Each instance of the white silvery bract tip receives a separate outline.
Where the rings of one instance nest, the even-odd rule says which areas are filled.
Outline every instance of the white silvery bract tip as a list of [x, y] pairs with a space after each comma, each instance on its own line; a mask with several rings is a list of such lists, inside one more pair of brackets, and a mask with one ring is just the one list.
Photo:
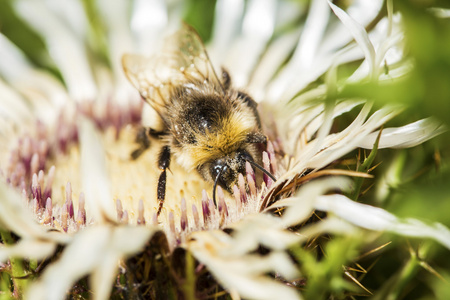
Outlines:
[[[250, 95], [259, 103], [263, 130], [269, 140], [259, 154], [264, 174], [247, 162], [230, 193], [219, 187], [213, 201], [212, 187], [195, 172], [188, 172], [173, 159], [167, 174], [167, 193], [162, 212], [158, 215], [157, 185], [160, 172], [157, 166], [158, 148], [151, 145], [137, 160], [130, 159], [141, 124], [153, 124], [156, 116], [124, 76], [120, 58], [126, 53], [154, 54], [166, 35], [180, 27], [184, 4], [180, 1], [77, 1], [55, 2], [21, 0], [13, 3], [14, 12], [42, 38], [51, 64], [60, 78], [34, 66], [20, 49], [0, 33], [0, 144], [5, 145], [0, 150], [0, 227], [3, 245], [0, 249], [0, 267], [11, 272], [0, 279], [2, 287], [7, 277], [11, 295], [28, 299], [64, 299], [68, 294], [95, 299], [180, 296], [189, 299], [215, 297], [223, 292], [235, 299], [302, 299], [302, 290], [308, 281], [292, 251], [327, 234], [360, 238], [367, 232], [389, 232], [400, 236], [433, 239], [450, 250], [450, 230], [442, 224], [399, 218], [381, 208], [355, 201], [348, 197], [356, 179], [371, 178], [369, 171], [353, 171], [334, 168], [334, 164], [356, 149], [408, 148], [416, 146], [444, 132], [446, 128], [430, 118], [393, 128], [381, 128], [390, 120], [402, 112], [403, 107], [395, 105], [374, 108], [371, 100], [336, 97], [346, 84], [373, 82], [388, 84], [398, 81], [413, 68], [413, 62], [405, 56], [401, 14], [393, 12], [393, 1], [354, 1], [344, 10], [330, 1], [312, 0], [309, 5], [276, 0], [217, 0], [211, 38], [206, 48], [218, 75], [222, 66], [231, 74], [232, 85]], [[335, 121], [357, 109], [357, 116], [337, 131], [334, 127]], [[339, 68], [351, 61], [359, 66], [345, 78], [339, 78]], [[360, 240], [363, 247], [372, 246], [368, 238]], [[387, 10], [386, 16], [375, 19], [381, 10]], [[369, 33], [365, 29], [376, 19]], [[386, 64], [393, 66], [386, 74]]]

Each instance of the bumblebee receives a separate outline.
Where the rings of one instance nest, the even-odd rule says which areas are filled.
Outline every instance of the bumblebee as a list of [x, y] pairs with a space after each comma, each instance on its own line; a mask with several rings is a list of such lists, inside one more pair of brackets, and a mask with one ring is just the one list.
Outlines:
[[217, 185], [231, 193], [233, 185], [237, 182], [239, 172], [244, 174], [246, 161], [275, 179], [258, 164], [260, 153], [258, 146], [267, 142], [266, 136], [262, 134], [260, 118], [257, 109], [257, 104], [247, 93], [231, 88], [231, 79], [227, 72], [223, 69], [220, 80], [216, 74], [200, 38], [192, 27], [183, 24], [180, 30], [165, 40], [161, 53], [149, 58], [133, 54], [125, 54], [121, 60], [126, 76], [142, 97], [156, 112], [159, 119], [160, 129], [146, 128], [138, 134], [137, 140], [140, 145], [131, 155], [134, 160], [150, 146], [149, 137], [161, 138], [162, 146], [158, 159], [158, 165], [160, 172], [157, 189], [157, 196], [159, 203], [157, 215], [159, 215], [163, 207], [166, 190], [166, 171], [170, 166], [172, 157], [189, 172], [196, 170], [206, 181], [213, 183], [213, 198], [215, 203], [215, 192]]

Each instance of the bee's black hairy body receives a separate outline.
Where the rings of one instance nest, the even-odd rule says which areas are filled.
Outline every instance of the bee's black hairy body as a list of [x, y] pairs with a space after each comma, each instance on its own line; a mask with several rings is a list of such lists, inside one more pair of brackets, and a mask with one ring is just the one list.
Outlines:
[[[123, 61], [125, 72], [130, 80], [138, 89], [143, 99], [149, 103], [161, 119], [162, 129], [156, 130], [146, 130], [144, 136], [140, 131], [137, 140], [141, 147], [132, 153], [132, 158], [136, 158], [150, 145], [146, 137], [157, 135], [163, 145], [159, 156], [158, 165], [161, 173], [158, 181], [157, 194], [159, 202], [158, 215], [161, 211], [165, 195], [166, 171], [170, 166], [171, 157], [188, 172], [198, 172], [205, 180], [230, 192], [237, 182], [239, 173], [245, 173], [246, 162], [257, 163], [261, 161], [258, 145], [266, 143], [266, 138], [261, 131], [261, 123], [257, 108], [257, 103], [247, 93], [232, 88], [231, 76], [222, 68], [221, 78], [217, 78], [200, 39], [193, 29], [185, 25], [166, 45], [167, 51], [152, 59], [147, 60], [138, 56], [124, 56]], [[166, 70], [161, 69], [160, 60], [167, 60]]]

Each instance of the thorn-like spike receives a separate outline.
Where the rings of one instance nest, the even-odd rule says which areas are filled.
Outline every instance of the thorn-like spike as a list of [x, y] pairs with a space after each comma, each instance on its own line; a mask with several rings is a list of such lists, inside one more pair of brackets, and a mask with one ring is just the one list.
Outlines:
[[267, 143], [267, 151], [269, 154], [270, 155], [274, 154], [274, 148], [273, 144], [271, 140], [268, 140]]
[[85, 196], [83, 192], [81, 192], [79, 196], [78, 205], [78, 210], [81, 211], [85, 211]]
[[74, 213], [72, 195], [72, 190], [71, 183], [69, 182], [67, 182], [66, 187], [66, 201], [68, 212], [69, 219], [74, 217]]
[[245, 180], [242, 174], [239, 173], [238, 178], [238, 182], [240, 193], [240, 199], [242, 203], [246, 203], [247, 201], [247, 194], [245, 184]]
[[39, 168], [39, 155], [36, 153], [34, 153], [31, 158], [30, 166], [31, 174], [37, 173]]
[[42, 200], [41, 187], [38, 181], [38, 177], [36, 173], [34, 173], [32, 177], [32, 194], [33, 198], [37, 200], [38, 208], [39, 209], [44, 207], [45, 205], [43, 198]]
[[52, 200], [51, 198], [47, 198], [46, 201], [46, 210], [50, 210], [51, 212], [52, 208]]
[[269, 156], [270, 160], [270, 164], [271, 170], [274, 176], [277, 170], [276, 158], [275, 153], [274, 147], [271, 141], [269, 140], [267, 145], [267, 149]]
[[247, 177], [250, 176], [251, 176], [254, 182], [256, 181], [255, 173], [251, 165], [247, 160], [246, 162], [246, 171]]
[[85, 201], [85, 197], [84, 193], [81, 192], [79, 196], [78, 205], [78, 223], [84, 225], [86, 224], [86, 218]]
[[38, 148], [39, 157], [44, 158], [47, 156], [48, 150], [48, 144], [47, 140], [43, 139], [44, 140], [40, 140]]
[[66, 185], [65, 193], [66, 199], [65, 203], [66, 202], [72, 201], [72, 190], [71, 183], [68, 181]]
[[199, 214], [197, 208], [195, 204], [192, 204], [192, 211], [195, 227], [197, 229], [201, 228], [200, 227], [200, 223]]
[[252, 196], [256, 196], [257, 192], [256, 185], [254, 178], [254, 177], [249, 174], [247, 174], [247, 181], [249, 188], [250, 193]]
[[47, 225], [52, 225], [52, 202], [51, 198], [47, 198], [46, 203], [43, 220], [43, 223]]
[[140, 225], [145, 225], [144, 210], [144, 206], [143, 201], [144, 200], [140, 199], [138, 205], [138, 213], [137, 224]]
[[184, 231], [188, 226], [187, 210], [186, 201], [184, 197], [181, 200], [181, 215], [180, 220], [181, 230]]
[[[263, 165], [264, 169], [270, 173], [270, 161], [269, 156], [267, 152], [263, 151]], [[272, 184], [272, 181], [270, 177], [265, 174], [263, 174], [263, 179], [269, 189]]]
[[116, 199], [116, 205], [117, 219], [120, 223], [121, 222], [123, 218], [123, 207], [120, 199]]
[[82, 211], [79, 210], [77, 214], [76, 221], [78, 225], [85, 225], [84, 218]]
[[152, 216], [152, 225], [157, 226], [158, 224], [158, 217], [156, 211]]
[[176, 235], [175, 223], [174, 219], [174, 215], [173, 211], [170, 211], [169, 214], [169, 226], [170, 230], [174, 236], [175, 235]]
[[33, 198], [32, 203], [33, 207], [33, 211], [35, 215], [38, 215], [39, 213], [40, 207], [39, 200], [38, 202], [37, 198]]
[[55, 175], [55, 167], [54, 165], [50, 167], [50, 168], [47, 175], [47, 180], [44, 191], [44, 198], [46, 198], [51, 197], [52, 193], [52, 187]]
[[32, 183], [31, 187], [33, 188], [37, 188], [38, 186], [38, 177], [36, 173], [33, 173], [32, 179]]
[[236, 201], [236, 207], [238, 211], [240, 211], [242, 206], [241, 197], [239, 188], [235, 185], [233, 187], [233, 195]]
[[38, 173], [38, 183], [41, 188], [41, 190], [44, 186], [44, 174], [43, 170], [40, 170]]
[[218, 205], [218, 209], [221, 215], [224, 216], [228, 216], [228, 211], [225, 200], [225, 196], [223, 190], [222, 190], [219, 185], [218, 190], [218, 198], [219, 202]]
[[211, 212], [209, 209], [209, 200], [207, 194], [205, 190], [203, 190], [202, 193], [202, 206], [203, 220], [205, 225], [206, 225], [208, 220], [210, 217]]
[[61, 224], [62, 228], [66, 233], [68, 229], [68, 210], [67, 203], [64, 203], [62, 207], [61, 218]]
[[211, 213], [211, 216], [215, 215], [216, 210], [216, 206], [212, 199], [208, 199], [208, 206]]
[[129, 211], [125, 210], [124, 209], [121, 221], [121, 223], [126, 224], [130, 223], [129, 222], [128, 212]]

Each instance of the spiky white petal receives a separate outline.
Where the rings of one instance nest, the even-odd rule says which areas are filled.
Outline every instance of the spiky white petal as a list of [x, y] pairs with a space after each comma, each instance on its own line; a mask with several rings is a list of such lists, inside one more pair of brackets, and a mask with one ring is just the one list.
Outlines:
[[290, 258], [283, 252], [273, 252], [265, 256], [261, 256], [257, 254], [250, 254], [246, 255], [242, 254], [236, 255], [231, 250], [237, 245], [237, 241], [223, 232], [216, 232], [213, 234], [206, 232], [199, 232], [194, 234], [195, 240], [189, 244], [188, 248], [197, 259], [208, 267], [211, 272], [226, 289], [238, 292], [240, 296], [251, 299], [272, 299], [276, 298], [287, 299], [301, 299], [300, 295], [290, 288], [283, 284], [274, 281], [265, 276], [264, 274], [271, 271], [276, 271], [286, 278], [291, 279], [298, 275], [297, 271], [290, 262]]
[[[432, 119], [428, 118], [397, 128], [389, 128], [383, 129], [378, 146], [378, 148], [403, 148], [414, 147], [446, 131], [446, 127]], [[378, 136], [379, 131], [375, 131], [369, 135], [356, 146], [368, 149], [372, 148]]]
[[[252, 71], [264, 48], [268, 41], [271, 37], [274, 29], [275, 16], [276, 10], [276, 2], [273, 0], [254, 0], [248, 2], [243, 18], [242, 29], [241, 35], [235, 40], [231, 47], [226, 47], [228, 51], [227, 59], [224, 63], [230, 70], [233, 75], [233, 84], [237, 87], [245, 87], [247, 84]], [[245, 49], [246, 55], [243, 55], [242, 49]]]
[[330, 1], [328, 1], [328, 5], [329, 4], [333, 11], [342, 22], [350, 31], [358, 44], [362, 48], [369, 65], [369, 73], [373, 74], [375, 67], [375, 51], [374, 47], [369, 38], [367, 33], [362, 25], [357, 22], [340, 8], [335, 5]]
[[[109, 298], [110, 288], [114, 280], [117, 263], [120, 258], [129, 256], [140, 251], [155, 231], [155, 229], [144, 227], [134, 227], [96, 226], [92, 226], [78, 233], [64, 251], [58, 262], [49, 266], [38, 281], [32, 285], [27, 293], [27, 299], [38, 300], [42, 299], [55, 300], [62, 299], [66, 293], [78, 279], [88, 274], [93, 273], [92, 281], [95, 285], [92, 287], [95, 292], [94, 299], [104, 300]], [[107, 270], [109, 273], [101, 273]]]
[[100, 223], [105, 222], [115, 222], [115, 209], [111, 194], [111, 187], [106, 166], [104, 149], [101, 143], [101, 139], [99, 134], [91, 121], [84, 119], [80, 122], [81, 166], [81, 172], [83, 189], [86, 195], [86, 203], [95, 220]]
[[[27, 60], [21, 50], [17, 48], [14, 44], [0, 33], [0, 54], [3, 58], [0, 64], [0, 73], [11, 87], [19, 91], [23, 95], [13, 95], [13, 91], [6, 87], [3, 88], [10, 91], [3, 91], [1, 95], [4, 95], [0, 101], [8, 101], [10, 97], [12, 103], [2, 105], [4, 110], [15, 109], [19, 109], [22, 111], [17, 111], [17, 117], [22, 119], [22, 122], [27, 122], [36, 119], [28, 114], [32, 113], [41, 116], [42, 121], [48, 124], [52, 124], [55, 120], [57, 114], [56, 111], [60, 110], [62, 106], [70, 102], [67, 92], [60, 82], [45, 72], [37, 70]], [[28, 113], [24, 112], [29, 109]]]
[[428, 225], [419, 220], [410, 218], [402, 220], [383, 209], [376, 207], [353, 201], [342, 195], [335, 194], [318, 197], [315, 208], [322, 211], [326, 211], [335, 215], [355, 225], [366, 229], [378, 231], [390, 231], [404, 236], [430, 238], [435, 240], [450, 249], [450, 229], [439, 223]]
[[78, 39], [65, 24], [49, 11], [49, 8], [41, 1], [36, 1], [22, 0], [14, 3], [18, 11], [24, 19], [44, 37], [50, 51], [50, 54], [57, 64], [66, 82], [69, 93], [73, 99], [77, 101], [86, 100], [93, 100], [97, 92], [97, 88], [88, 62], [86, 53]]
[[240, 21], [241, 21], [244, 9], [244, 0], [218, 0], [216, 4], [216, 16], [213, 29], [212, 40], [210, 44], [210, 53], [213, 62], [222, 63], [226, 54], [226, 49], [236, 38], [238, 34]]
[[330, 12], [326, 2], [322, 0], [317, 0], [312, 2], [303, 30], [292, 58], [289, 63], [271, 84], [269, 92], [269, 99], [277, 99], [283, 94], [287, 94], [282, 97], [287, 99], [303, 87], [296, 84], [299, 82], [293, 83], [294, 80], [298, 81], [298, 77], [309, 77], [311, 73], [309, 71], [320, 42], [329, 19]]
[[37, 240], [33, 238], [29, 239], [26, 238], [21, 240], [15, 244], [10, 246], [0, 245], [0, 262], [4, 262], [8, 261], [12, 257], [25, 257], [31, 259], [39, 260], [43, 260], [53, 254], [57, 246], [57, 244], [53, 241]]

